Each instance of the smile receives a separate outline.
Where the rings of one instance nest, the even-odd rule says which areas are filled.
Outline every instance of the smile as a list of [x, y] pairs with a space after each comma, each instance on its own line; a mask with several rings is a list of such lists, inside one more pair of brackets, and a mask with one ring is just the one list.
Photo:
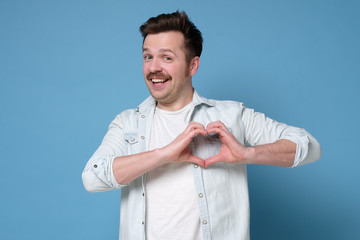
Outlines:
[[154, 83], [162, 83], [167, 81], [169, 79], [157, 79], [155, 78], [150, 80]]

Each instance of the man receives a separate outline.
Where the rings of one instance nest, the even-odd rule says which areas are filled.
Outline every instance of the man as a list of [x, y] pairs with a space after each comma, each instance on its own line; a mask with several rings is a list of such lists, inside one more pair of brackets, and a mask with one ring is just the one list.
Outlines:
[[126, 110], [117, 116], [110, 125], [109, 129], [100, 146], [88, 162], [82, 175], [85, 188], [91, 192], [122, 189], [121, 202], [120, 239], [211, 239], [215, 240], [232, 239], [249, 239], [249, 205], [246, 169], [246, 164], [264, 164], [288, 167], [293, 167], [316, 161], [321, 155], [319, 143], [305, 130], [279, 123], [247, 108], [240, 102], [210, 100], [199, 96], [192, 86], [192, 78], [198, 70], [202, 48], [202, 37], [200, 32], [183, 11], [170, 14], [163, 14], [149, 20], [139, 28], [143, 36], [143, 71], [145, 82], [151, 94], [137, 109]]

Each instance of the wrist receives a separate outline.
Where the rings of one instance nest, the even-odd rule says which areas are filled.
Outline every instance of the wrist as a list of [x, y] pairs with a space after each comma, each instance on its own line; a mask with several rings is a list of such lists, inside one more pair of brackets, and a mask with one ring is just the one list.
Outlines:
[[243, 156], [242, 162], [247, 164], [251, 164], [255, 158], [256, 154], [256, 148], [254, 147], [245, 147], [245, 150]]
[[165, 147], [161, 148], [157, 148], [153, 150], [154, 153], [159, 165], [165, 164], [170, 162], [168, 155], [166, 152], [166, 151]]

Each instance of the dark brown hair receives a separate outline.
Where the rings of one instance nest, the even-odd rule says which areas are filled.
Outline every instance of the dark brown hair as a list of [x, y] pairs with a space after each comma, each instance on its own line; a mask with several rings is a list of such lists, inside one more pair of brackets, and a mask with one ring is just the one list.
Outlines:
[[193, 23], [189, 19], [186, 13], [183, 10], [182, 12], [176, 11], [177, 12], [166, 14], [161, 14], [156, 17], [149, 18], [146, 23], [140, 26], [140, 31], [143, 37], [143, 42], [148, 34], [155, 34], [165, 32], [174, 31], [178, 31], [182, 33], [184, 37], [184, 44], [187, 52], [186, 56], [189, 63], [192, 58], [196, 56], [200, 57], [202, 50], [203, 39], [201, 33]]

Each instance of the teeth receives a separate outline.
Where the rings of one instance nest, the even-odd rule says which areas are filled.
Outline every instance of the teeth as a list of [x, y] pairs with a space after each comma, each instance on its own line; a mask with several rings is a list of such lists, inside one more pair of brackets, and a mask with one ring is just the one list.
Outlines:
[[163, 79], [152, 79], [152, 82], [156, 83], [165, 82], [165, 80]]

